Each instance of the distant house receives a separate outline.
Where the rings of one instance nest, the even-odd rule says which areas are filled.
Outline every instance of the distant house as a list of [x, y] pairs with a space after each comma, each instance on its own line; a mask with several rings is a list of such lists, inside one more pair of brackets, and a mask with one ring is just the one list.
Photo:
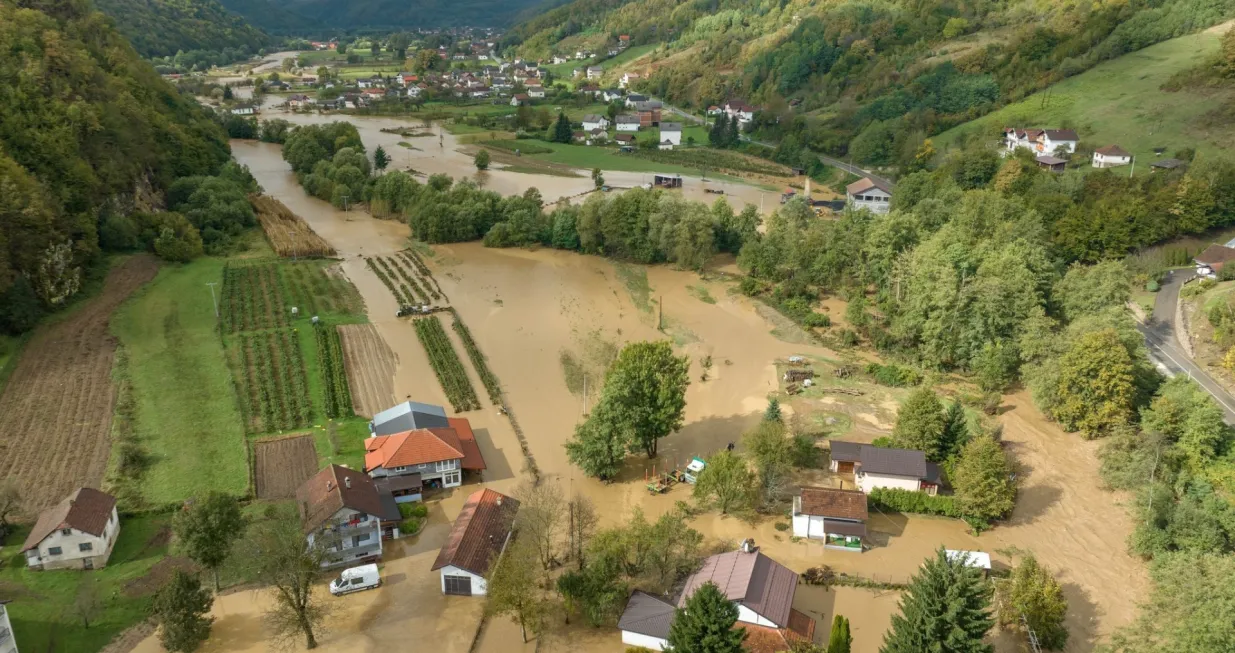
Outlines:
[[255, 115], [258, 111], [256, 105], [244, 103], [246, 104], [238, 104], [230, 108], [228, 112], [233, 115], [240, 115], [244, 116]]
[[584, 76], [585, 72], [585, 68], [573, 68], [572, 71], [572, 77], [580, 77]]
[[120, 531], [116, 500], [113, 496], [92, 488], [83, 487], [76, 490], [58, 504], [41, 512], [35, 525], [26, 538], [22, 548], [28, 567], [38, 570], [102, 568], [106, 565]]
[[554, 55], [551, 60], [553, 65], [561, 64], [565, 63], [569, 61], [569, 59], [560, 55]]
[[[815, 627], [814, 619], [792, 608], [799, 575], [754, 549], [748, 539], [741, 550], [712, 556], [705, 560], [700, 570], [688, 578], [676, 601], [676, 606], [681, 609], [693, 594], [705, 583], [712, 582], [737, 606], [739, 615], [735, 626], [748, 630], [746, 649], [753, 651], [789, 651], [795, 644], [813, 642]], [[668, 635], [675, 613], [672, 604], [637, 590], [631, 596], [619, 622], [623, 643], [655, 650], [666, 650]]]
[[0, 653], [18, 653], [17, 647], [11, 624], [8, 615], [6, 605], [12, 600], [5, 598], [0, 598]]
[[607, 130], [598, 127], [587, 131], [587, 140], [588, 144], [603, 144], [607, 142], [608, 138]]
[[682, 123], [676, 123], [664, 122], [660, 124], [660, 137], [662, 145], [667, 144], [674, 146], [681, 145], [682, 139]]
[[1067, 160], [1050, 155], [1039, 155], [1035, 157], [1035, 161], [1038, 167], [1048, 169], [1053, 172], [1064, 172]]
[[1008, 128], [1004, 133], [1006, 150], [1010, 153], [1021, 147], [1028, 148], [1038, 153], [1047, 154], [1054, 154], [1062, 148], [1068, 153], [1074, 153], [1080, 138], [1074, 130], [1066, 129], [1030, 129]]
[[1186, 167], [1186, 162], [1175, 158], [1168, 158], [1157, 161], [1155, 161], [1150, 164], [1151, 172], [1156, 172], [1159, 170], [1174, 170], [1182, 167]]
[[623, 145], [634, 145], [636, 140], [634, 136], [628, 133], [619, 133], [615, 135], [614, 140]]
[[637, 132], [640, 128], [641, 122], [638, 115], [626, 114], [622, 114], [615, 117], [616, 129], [619, 132]]
[[516, 107], [528, 104], [530, 102], [530, 98], [527, 94], [522, 93], [513, 95], [510, 101], [510, 106]]
[[649, 127], [658, 125], [661, 118], [661, 103], [656, 101], [643, 101], [635, 104], [636, 115], [640, 118], [640, 127]]
[[543, 87], [537, 86], [528, 87], [527, 95], [533, 99], [541, 99], [545, 98], [546, 94]]
[[604, 72], [603, 67], [599, 66], [592, 66], [587, 68], [586, 73], [586, 77], [590, 80], [594, 79], [598, 79], [602, 77]]
[[1216, 244], [1212, 244], [1195, 257], [1198, 274], [1203, 276], [1216, 275], [1229, 262], [1235, 259], [1235, 248]]
[[640, 79], [640, 75], [636, 73], [628, 72], [623, 74], [618, 85], [623, 89], [628, 88], [630, 84]]
[[862, 541], [866, 534], [865, 522], [868, 516], [866, 495], [862, 491], [814, 487], [803, 487], [799, 495], [794, 497], [792, 511], [793, 534], [797, 537], [823, 540], [828, 548], [861, 552]]
[[381, 493], [374, 481], [362, 472], [337, 465], [329, 465], [307, 480], [297, 489], [296, 497], [302, 528], [308, 544], [324, 547], [325, 556], [321, 565], [324, 568], [375, 561], [381, 558], [383, 532], [389, 537], [399, 537], [397, 525], [401, 518], [396, 502], [391, 495]]
[[312, 106], [316, 104], [316, 100], [308, 95], [300, 94], [294, 94], [288, 98], [287, 103], [289, 107], [294, 109], [299, 108], [303, 108]]
[[634, 108], [638, 103], [645, 102], [649, 99], [644, 95], [631, 93], [625, 96], [625, 106], [628, 108]]
[[891, 190], [887, 185], [867, 177], [848, 185], [846, 189], [846, 196], [849, 206], [856, 209], [867, 209], [876, 214], [886, 213], [890, 210]]
[[605, 89], [601, 91], [601, 97], [606, 103], [615, 101], [623, 97], [620, 89]]
[[607, 129], [610, 123], [607, 117], [596, 114], [587, 114], [582, 119], [582, 126], [584, 130], [590, 132], [596, 129]]
[[706, 116], [717, 116], [723, 113], [723, 109], [715, 105], [710, 105], [706, 110]]
[[585, 143], [588, 139], [588, 133], [582, 130], [572, 131], [572, 140], [577, 143]]
[[447, 538], [431, 570], [441, 572], [441, 589], [444, 594], [467, 596], [487, 594], [487, 578], [492, 564], [504, 551], [511, 537], [513, 525], [519, 506], [519, 501], [486, 488], [478, 491], [468, 497]]
[[1093, 154], [1092, 165], [1095, 168], [1109, 168], [1127, 165], [1131, 162], [1132, 154], [1124, 150], [1117, 145], [1113, 144], [1096, 149]]
[[933, 495], [937, 493], [940, 482], [938, 465], [926, 461], [923, 451], [877, 447], [863, 444], [860, 451], [860, 459], [855, 466], [855, 480], [860, 490], [867, 493], [876, 488], [895, 488], [913, 491], [920, 491]]
[[757, 109], [741, 100], [731, 100], [723, 107], [730, 119], [737, 119], [740, 124], [744, 124], [753, 120], [754, 113]]

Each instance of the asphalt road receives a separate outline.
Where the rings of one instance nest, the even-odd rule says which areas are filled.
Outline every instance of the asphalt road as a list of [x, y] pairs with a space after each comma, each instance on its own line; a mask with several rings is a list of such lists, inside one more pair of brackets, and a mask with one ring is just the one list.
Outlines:
[[1186, 374], [1214, 397], [1223, 410], [1228, 424], [1235, 424], [1235, 397], [1219, 384], [1203, 369], [1195, 364], [1184, 350], [1177, 335], [1183, 331], [1175, 323], [1180, 290], [1187, 281], [1195, 276], [1191, 272], [1177, 270], [1169, 272], [1156, 296], [1153, 315], [1137, 327], [1144, 337], [1150, 357], [1162, 370], [1171, 375]]

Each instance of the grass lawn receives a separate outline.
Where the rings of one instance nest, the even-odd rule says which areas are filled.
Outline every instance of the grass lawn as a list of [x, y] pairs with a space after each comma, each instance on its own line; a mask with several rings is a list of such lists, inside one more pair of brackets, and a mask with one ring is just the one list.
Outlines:
[[[73, 570], [31, 571], [27, 568], [19, 548], [29, 531], [29, 526], [18, 529], [5, 543], [3, 563], [0, 567], [0, 587], [5, 597], [13, 600], [7, 606], [15, 637], [22, 651], [97, 651], [117, 634], [147, 617], [150, 596], [131, 596], [124, 591], [126, 584], [145, 575], [167, 552], [166, 538], [158, 535], [170, 521], [170, 515], [146, 515], [137, 517], [121, 518], [121, 531], [107, 566], [103, 569], [86, 572]], [[78, 597], [87, 583], [93, 584], [102, 609], [86, 629], [72, 609]]]
[[[1146, 165], [1152, 159], [1154, 147], [1167, 147], [1168, 155], [1181, 147], [1195, 147], [1199, 152], [1217, 153], [1235, 145], [1235, 129], [1229, 121], [1207, 125], [1206, 114], [1219, 108], [1232, 94], [1228, 91], [1193, 91], [1165, 92], [1159, 87], [1175, 73], [1191, 68], [1205, 61], [1219, 49], [1220, 34], [1207, 31], [1166, 41], [1101, 64], [1090, 70], [1054, 85], [1049, 91], [1049, 100], [1044, 107], [1044, 91], [934, 137], [938, 149], [957, 144], [963, 135], [974, 134], [985, 140], [996, 140], [999, 129], [1006, 126], [1037, 127], [1075, 127], [1084, 143], [1098, 147], [1115, 143], [1141, 157]], [[1149, 172], [1146, 166], [1137, 166], [1137, 171]]]
[[129, 373], [135, 400], [135, 431], [140, 442], [149, 450], [152, 462], [143, 479], [145, 499], [155, 503], [178, 501], [210, 489], [241, 495], [247, 491], [249, 474], [246, 459], [244, 428], [233, 383], [216, 328], [216, 321], [207, 282], [221, 283], [224, 259], [208, 257], [183, 265], [166, 265], [155, 279], [121, 306], [112, 318], [111, 329], [127, 353]]
[[604, 170], [639, 172], [655, 172], [677, 174], [698, 174], [698, 170], [682, 166], [657, 163], [621, 153], [614, 147], [591, 146], [555, 143], [536, 141], [536, 145], [542, 145], [555, 151], [550, 154], [528, 155], [534, 158], [585, 169], [600, 168]]
[[550, 71], [556, 79], [570, 80], [574, 69], [578, 68], [585, 69], [589, 66], [597, 65], [604, 67], [607, 78], [610, 72], [654, 50], [658, 46], [655, 44], [644, 45], [631, 47], [614, 57], [600, 61], [598, 65], [596, 58], [585, 60], [573, 60], [560, 64], [550, 64], [541, 66]]

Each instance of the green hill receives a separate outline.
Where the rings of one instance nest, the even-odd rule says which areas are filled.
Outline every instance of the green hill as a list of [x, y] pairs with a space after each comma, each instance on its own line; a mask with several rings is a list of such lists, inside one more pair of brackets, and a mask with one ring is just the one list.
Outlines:
[[1235, 85], [1188, 87], [1172, 92], [1163, 90], [1163, 85], [1176, 75], [1206, 64], [1217, 54], [1225, 25], [1167, 41], [1101, 64], [1092, 69], [988, 115], [945, 132], [935, 139], [937, 150], [952, 147], [969, 138], [995, 139], [1004, 127], [1064, 126], [1077, 129], [1086, 144], [1097, 147], [1114, 143], [1136, 154], [1149, 154], [1157, 146], [1172, 152], [1187, 146], [1201, 152], [1217, 153], [1235, 147], [1235, 127], [1230, 111], [1235, 100]]
[[241, 49], [253, 54], [271, 42], [266, 34], [247, 23], [244, 18], [230, 12], [214, 0], [95, 0], [98, 9], [115, 19], [116, 29], [128, 39], [139, 53], [146, 57], [175, 55], [178, 51]]
[[525, 11], [539, 6], [543, 0], [222, 0], [225, 7], [242, 15], [255, 25], [273, 33], [288, 34], [340, 29], [371, 28], [430, 28], [464, 26], [498, 27], [510, 24]]

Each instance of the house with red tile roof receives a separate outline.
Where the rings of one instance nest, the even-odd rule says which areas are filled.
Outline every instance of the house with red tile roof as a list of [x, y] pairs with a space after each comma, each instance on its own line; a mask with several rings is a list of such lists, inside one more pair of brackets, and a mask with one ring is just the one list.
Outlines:
[[119, 533], [119, 521], [115, 497], [92, 488], [82, 487], [75, 491], [58, 504], [41, 512], [34, 527], [26, 538], [22, 548], [28, 567], [38, 570], [63, 569], [92, 569], [105, 567]]
[[468, 497], [432, 567], [432, 571], [440, 571], [442, 593], [450, 595], [474, 596], [487, 594], [487, 580], [492, 565], [505, 550], [511, 538], [515, 518], [520, 505], [518, 500], [486, 488], [475, 492]]
[[480, 472], [487, 468], [468, 419], [447, 417], [443, 407], [409, 401], [377, 414], [370, 426], [373, 436], [365, 440], [365, 472], [377, 480], [391, 480], [395, 477], [418, 475], [424, 485], [430, 488], [447, 488], [462, 485], [462, 471]]

